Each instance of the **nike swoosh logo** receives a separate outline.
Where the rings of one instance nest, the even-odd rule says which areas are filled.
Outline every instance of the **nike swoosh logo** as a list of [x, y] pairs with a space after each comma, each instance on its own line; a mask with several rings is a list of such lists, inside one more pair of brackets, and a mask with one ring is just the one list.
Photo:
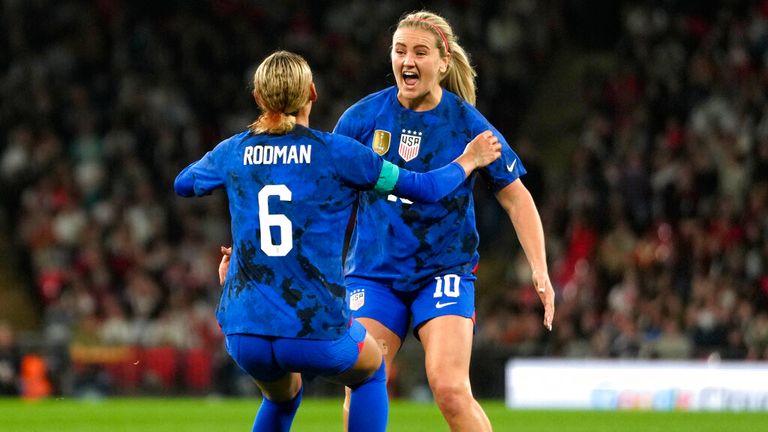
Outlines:
[[457, 304], [457, 302], [451, 302], [441, 303], [439, 300], [435, 305], [435, 307], [439, 309], [447, 306]]
[[507, 170], [510, 172], [512, 172], [516, 164], [517, 160], [516, 158], [510, 165], [506, 165]]

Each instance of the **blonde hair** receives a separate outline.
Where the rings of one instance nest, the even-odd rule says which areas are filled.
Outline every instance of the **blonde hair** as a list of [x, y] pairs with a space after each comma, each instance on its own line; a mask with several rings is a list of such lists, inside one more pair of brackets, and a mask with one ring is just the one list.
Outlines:
[[306, 60], [300, 55], [286, 51], [276, 51], [263, 60], [255, 72], [253, 78], [253, 94], [263, 113], [248, 128], [254, 133], [285, 134], [294, 128], [298, 111], [306, 104], [310, 97], [310, 88], [312, 81], [312, 72]]
[[474, 106], [476, 101], [476, 84], [475, 79], [477, 74], [470, 62], [469, 56], [459, 44], [448, 21], [433, 12], [423, 10], [406, 14], [398, 23], [397, 28], [413, 28], [431, 31], [436, 36], [436, 46], [439, 50], [441, 57], [451, 55], [451, 60], [446, 71], [441, 78], [440, 84], [447, 89], [457, 94], [469, 104]]

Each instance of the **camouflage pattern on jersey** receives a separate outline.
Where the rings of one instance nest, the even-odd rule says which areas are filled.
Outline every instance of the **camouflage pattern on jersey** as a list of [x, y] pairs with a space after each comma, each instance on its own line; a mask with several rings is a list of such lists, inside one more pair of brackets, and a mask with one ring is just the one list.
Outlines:
[[[470, 274], [479, 260], [477, 249], [479, 241], [476, 229], [472, 190], [476, 177], [473, 173], [462, 185], [439, 202], [431, 204], [415, 203], [392, 196], [386, 197], [370, 192], [362, 192], [345, 268], [347, 276], [378, 281], [400, 291], [413, 291], [435, 276], [448, 273]], [[478, 171], [492, 191], [498, 191], [525, 173], [522, 163], [497, 130], [473, 107], [446, 89], [438, 106], [430, 111], [418, 112], [403, 108], [396, 99], [397, 87], [391, 87], [366, 97], [348, 109], [342, 116], [334, 131], [352, 138], [372, 148], [385, 159], [409, 170], [423, 172], [445, 165], [459, 156], [474, 137], [485, 130], [492, 129], [502, 144], [502, 157], [487, 167]]]

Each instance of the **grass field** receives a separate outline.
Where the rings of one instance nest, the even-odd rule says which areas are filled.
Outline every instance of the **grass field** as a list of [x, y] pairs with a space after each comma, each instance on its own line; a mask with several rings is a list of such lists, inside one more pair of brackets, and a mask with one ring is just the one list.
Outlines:
[[[118, 432], [127, 431], [154, 432], [243, 432], [251, 430], [251, 421], [260, 401], [243, 399], [142, 399], [112, 399], [98, 400], [54, 399], [35, 402], [28, 402], [16, 399], [0, 399], [0, 432]], [[483, 401], [483, 405], [492, 421], [495, 431], [550, 432], [642, 432], [751, 432], [768, 431], [768, 413], [660, 412], [634, 411], [608, 412], [508, 410], [501, 401]], [[434, 404], [392, 401], [388, 431], [399, 432], [435, 432], [448, 430]], [[304, 432], [341, 431], [341, 400], [308, 398], [303, 401], [292, 430]]]

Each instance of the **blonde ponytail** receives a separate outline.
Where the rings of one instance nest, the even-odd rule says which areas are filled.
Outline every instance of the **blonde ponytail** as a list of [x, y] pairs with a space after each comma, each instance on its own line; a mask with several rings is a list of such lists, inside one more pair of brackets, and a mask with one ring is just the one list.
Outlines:
[[299, 55], [285, 51], [277, 51], [266, 58], [259, 66], [254, 74], [253, 83], [254, 87], [253, 94], [263, 113], [248, 128], [254, 133], [284, 134], [295, 128], [297, 112], [309, 101], [312, 78], [311, 70], [305, 59]]
[[476, 98], [476, 72], [471, 64], [468, 55], [458, 42], [458, 37], [454, 35], [452, 28], [444, 18], [430, 11], [419, 11], [406, 14], [399, 22], [396, 28], [417, 28], [430, 31], [436, 35], [436, 46], [440, 51], [440, 55], [444, 57], [450, 54], [451, 60], [445, 73], [441, 78], [440, 84], [450, 91], [455, 93], [471, 105], [475, 106]]

